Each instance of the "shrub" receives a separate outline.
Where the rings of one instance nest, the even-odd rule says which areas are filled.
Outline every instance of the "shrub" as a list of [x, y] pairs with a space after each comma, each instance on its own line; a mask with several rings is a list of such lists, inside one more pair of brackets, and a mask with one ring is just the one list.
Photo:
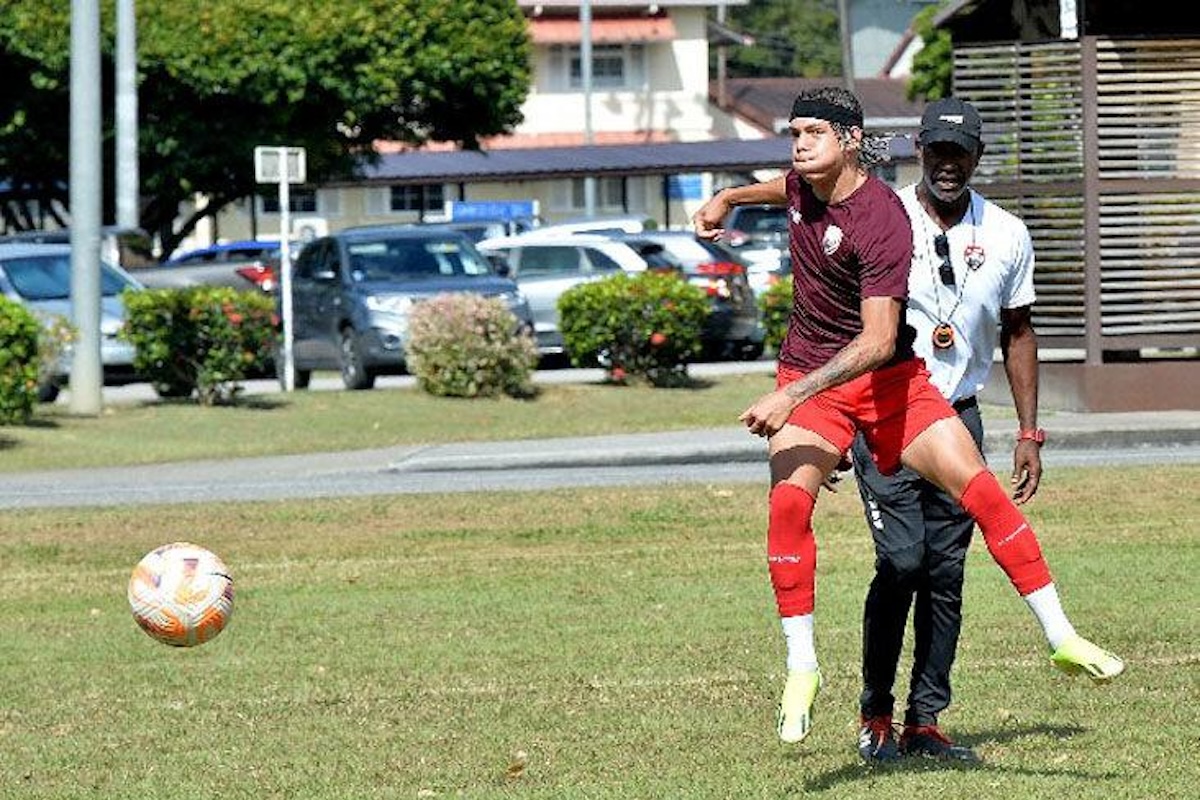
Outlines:
[[598, 363], [605, 365], [611, 381], [622, 383], [642, 379], [655, 386], [679, 385], [687, 380], [687, 362], [701, 351], [701, 332], [710, 309], [704, 291], [671, 273], [646, 272], [633, 275], [618, 273], [597, 281], [574, 286], [559, 297], [558, 307], [565, 348], [576, 366]]
[[235, 402], [241, 387], [239, 382], [251, 376], [269, 373], [278, 343], [278, 321], [273, 297], [256, 291], [239, 291], [231, 288], [198, 286], [181, 289], [126, 290], [123, 295], [126, 311], [126, 324], [121, 335], [135, 346], [134, 368], [163, 397], [194, 397], [203, 405]]
[[39, 400], [52, 400], [58, 394], [62, 371], [59, 369], [73, 342], [78, 338], [76, 330], [66, 317], [56, 314], [37, 315], [40, 323], [38, 346], [38, 370]]
[[37, 402], [38, 376], [38, 349], [40, 325], [36, 317], [22, 305], [0, 295], [0, 424], [23, 424], [28, 421]]
[[409, 315], [409, 335], [406, 344], [406, 365], [424, 391], [436, 396], [459, 397], [494, 397], [503, 394], [521, 398], [532, 394], [531, 374], [539, 359], [536, 345], [529, 333], [518, 330], [519, 322], [502, 299], [466, 293], [439, 294], [414, 306]]
[[787, 333], [789, 320], [793, 305], [793, 283], [791, 275], [770, 286], [759, 297], [759, 306], [765, 331], [765, 345], [777, 353]]

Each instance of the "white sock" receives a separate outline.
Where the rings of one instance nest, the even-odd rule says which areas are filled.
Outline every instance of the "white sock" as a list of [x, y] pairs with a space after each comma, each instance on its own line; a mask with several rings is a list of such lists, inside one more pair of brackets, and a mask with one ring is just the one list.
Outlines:
[[1075, 630], [1063, 610], [1054, 584], [1051, 583], [1023, 597], [1037, 618], [1052, 649], [1056, 649], [1066, 640], [1075, 634]]
[[815, 653], [813, 615], [809, 614], [780, 618], [785, 638], [787, 651], [786, 664], [788, 670], [813, 671], [817, 669], [817, 659]]

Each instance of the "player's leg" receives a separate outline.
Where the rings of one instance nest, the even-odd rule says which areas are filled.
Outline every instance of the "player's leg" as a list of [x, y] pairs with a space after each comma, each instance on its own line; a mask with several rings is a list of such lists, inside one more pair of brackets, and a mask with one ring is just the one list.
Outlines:
[[816, 543], [812, 528], [812, 519], [816, 496], [824, 479], [837, 466], [841, 451], [823, 437], [805, 428], [786, 425], [770, 439], [770, 460], [772, 477], [767, 542], [768, 568], [787, 648], [786, 664], [788, 676], [780, 703], [777, 723], [779, 738], [789, 743], [802, 741], [811, 728], [813, 702], [820, 688], [821, 678], [815, 652], [813, 617], [815, 602]]
[[894, 705], [893, 689], [914, 589], [922, 577], [925, 563], [925, 528], [921, 507], [921, 485], [928, 484], [912, 471], [904, 469], [891, 476], [882, 476], [875, 466], [864, 438], [860, 434], [851, 449], [856, 478], [876, 552], [875, 571], [864, 602], [862, 671], [863, 685], [860, 703], [859, 755], [868, 762], [890, 761], [900, 757], [892, 724]]
[[1098, 682], [1109, 681], [1125, 669], [1120, 659], [1076, 634], [1063, 610], [1035, 533], [1027, 520], [985, 465], [966, 428], [957, 417], [938, 419], [915, 436], [902, 451], [901, 462], [923, 475], [953, 496], [978, 525], [990, 553], [1037, 617], [1054, 652], [1053, 663], [1067, 673], [1083, 672]]

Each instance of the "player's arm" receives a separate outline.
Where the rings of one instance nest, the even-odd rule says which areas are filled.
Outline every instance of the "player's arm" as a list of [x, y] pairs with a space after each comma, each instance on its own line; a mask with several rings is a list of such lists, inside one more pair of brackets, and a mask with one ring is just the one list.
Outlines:
[[[1037, 429], [1038, 371], [1037, 336], [1032, 324], [1030, 305], [1001, 310], [1001, 327], [1000, 342], [1004, 365], [1018, 419], [1019, 430], [1030, 431]], [[1038, 489], [1042, 472], [1039, 443], [1031, 440], [1018, 440], [1014, 450], [1014, 466], [1011, 478], [1014, 501], [1020, 504], [1030, 500]]]
[[779, 390], [761, 398], [738, 418], [746, 424], [751, 433], [770, 437], [783, 426], [797, 405], [820, 392], [847, 382], [885, 364], [894, 354], [902, 307], [901, 299], [886, 297], [867, 297], [861, 303], [863, 330], [825, 364]]
[[770, 180], [742, 186], [730, 187], [720, 190], [694, 214], [692, 219], [696, 235], [707, 240], [714, 240], [724, 235], [725, 231], [722, 226], [731, 209], [739, 205], [785, 205], [787, 201], [786, 174]]

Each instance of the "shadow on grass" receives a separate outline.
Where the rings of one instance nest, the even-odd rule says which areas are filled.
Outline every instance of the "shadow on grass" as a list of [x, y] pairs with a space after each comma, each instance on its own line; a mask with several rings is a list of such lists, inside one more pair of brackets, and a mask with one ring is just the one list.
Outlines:
[[[242, 394], [232, 401], [228, 400], [213, 404], [210, 408], [258, 411], [270, 411], [288, 407], [291, 403], [289, 400], [275, 396], [263, 395], [249, 395]], [[195, 398], [160, 397], [153, 399], [141, 400], [134, 405], [139, 408], [184, 407], [204, 408]]]
[[[813, 776], [803, 784], [803, 792], [827, 791], [848, 783], [895, 773], [902, 774], [935, 770], [942, 771], [986, 771], [996, 773], [1035, 776], [1063, 776], [1084, 780], [1110, 780], [1122, 777], [1117, 771], [1099, 773], [1074, 769], [1034, 769], [989, 763], [985, 760], [973, 763], [918, 757], [912, 757], [881, 765], [868, 765], [858, 760], [822, 774]], [[1086, 730], [1078, 726], [1034, 725], [1010, 727], [995, 731], [985, 731], [972, 736], [957, 737], [959, 743], [973, 748], [986, 743], [1002, 744], [1022, 738], [1046, 736], [1056, 740], [1065, 740]]]

